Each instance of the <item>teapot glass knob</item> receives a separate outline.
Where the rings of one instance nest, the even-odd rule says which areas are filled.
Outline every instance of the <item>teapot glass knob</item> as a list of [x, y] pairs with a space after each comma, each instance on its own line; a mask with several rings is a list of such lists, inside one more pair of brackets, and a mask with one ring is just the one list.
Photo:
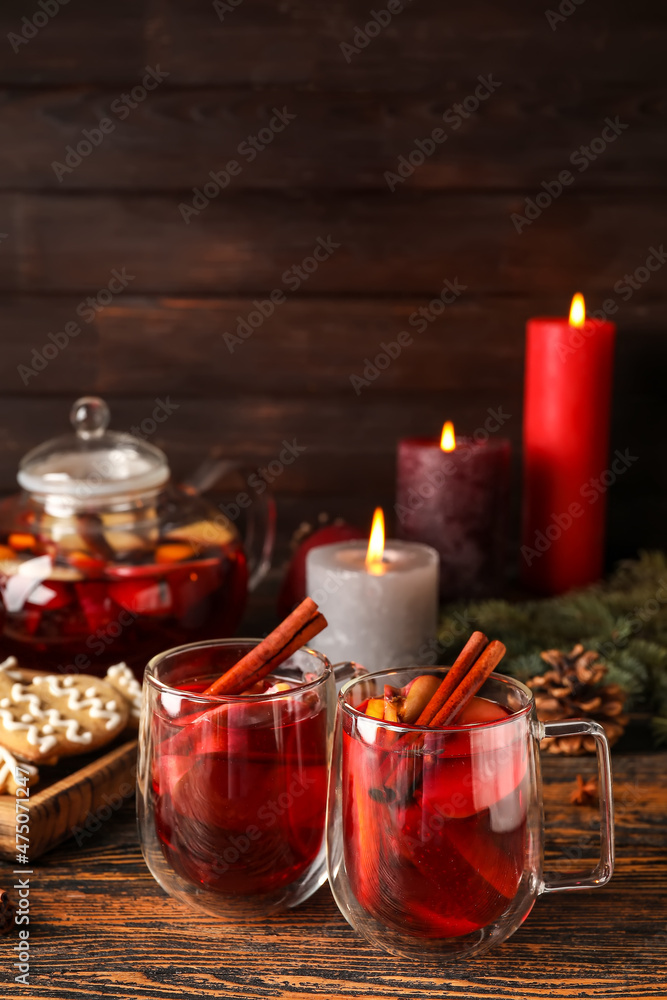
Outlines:
[[74, 403], [70, 412], [70, 420], [78, 437], [86, 441], [102, 438], [108, 426], [110, 418], [110, 411], [104, 400], [98, 397], [87, 396], [80, 398]]

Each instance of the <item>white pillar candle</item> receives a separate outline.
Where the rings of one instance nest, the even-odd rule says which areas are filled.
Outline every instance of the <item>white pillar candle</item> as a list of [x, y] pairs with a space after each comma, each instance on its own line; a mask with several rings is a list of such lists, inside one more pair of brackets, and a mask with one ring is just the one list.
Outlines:
[[381, 560], [372, 566], [367, 566], [367, 542], [355, 540], [312, 549], [307, 555], [307, 593], [318, 605], [330, 624], [313, 641], [313, 646], [334, 662], [353, 660], [372, 671], [417, 663], [432, 663], [437, 624], [439, 555], [432, 547], [419, 543], [388, 540]]

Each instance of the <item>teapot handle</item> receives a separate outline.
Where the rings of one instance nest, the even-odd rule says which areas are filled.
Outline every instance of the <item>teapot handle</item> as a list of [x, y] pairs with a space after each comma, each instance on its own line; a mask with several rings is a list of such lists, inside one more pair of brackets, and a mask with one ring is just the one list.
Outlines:
[[271, 559], [275, 542], [277, 513], [275, 500], [267, 485], [266, 492], [256, 497], [247, 509], [246, 531], [244, 541], [244, 547], [248, 560], [249, 575], [248, 584], [249, 591], [253, 592], [267, 574], [271, 565]]
[[369, 671], [361, 665], [353, 661], [345, 661], [332, 665], [337, 694], [340, 693], [342, 687], [352, 680], [368, 675]]
[[[270, 568], [276, 533], [276, 503], [267, 483], [266, 490], [256, 494], [245, 508], [247, 517], [245, 536], [243, 543], [247, 558], [249, 571], [248, 590], [254, 591]], [[248, 482], [252, 471], [237, 460], [224, 458], [214, 450], [187, 479], [181, 484], [181, 488], [189, 495], [200, 495], [210, 489], [232, 472], [240, 471]], [[225, 516], [230, 520], [235, 520], [228, 509], [224, 509]], [[237, 504], [238, 510], [237, 517], [242, 508]]]

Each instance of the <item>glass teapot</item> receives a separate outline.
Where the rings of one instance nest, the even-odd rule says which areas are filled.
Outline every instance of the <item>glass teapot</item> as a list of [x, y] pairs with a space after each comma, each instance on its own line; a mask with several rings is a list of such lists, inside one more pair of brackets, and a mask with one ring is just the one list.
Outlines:
[[242, 616], [248, 592], [268, 570], [275, 528], [275, 510], [272, 499], [263, 493], [248, 510], [247, 538], [253, 551], [247, 554], [236, 527], [223, 512], [199, 494], [238, 463], [210, 459], [184, 485], [172, 485], [166, 455], [155, 446], [129, 434], [108, 431], [109, 410], [102, 398], [84, 397], [75, 402], [70, 415], [75, 433], [48, 441], [29, 452], [21, 461], [17, 480], [24, 491], [0, 505], [0, 596], [2, 600], [3, 653], [17, 655], [20, 665], [63, 672], [103, 674], [111, 663], [126, 660], [140, 677], [148, 658], [165, 649], [198, 639], [221, 638], [232, 635]]

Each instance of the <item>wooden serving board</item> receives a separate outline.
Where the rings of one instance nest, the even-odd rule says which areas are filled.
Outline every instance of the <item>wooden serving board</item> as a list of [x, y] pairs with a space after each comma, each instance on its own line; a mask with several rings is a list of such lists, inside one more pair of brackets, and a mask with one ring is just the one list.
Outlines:
[[[137, 740], [133, 739], [117, 743], [102, 756], [69, 758], [52, 768], [40, 768], [40, 783], [30, 789], [29, 801], [30, 829], [27, 857], [30, 863], [74, 834], [84, 842], [134, 794], [136, 775]], [[10, 794], [2, 794], [0, 798], [0, 857], [14, 862], [16, 856], [16, 797]]]

